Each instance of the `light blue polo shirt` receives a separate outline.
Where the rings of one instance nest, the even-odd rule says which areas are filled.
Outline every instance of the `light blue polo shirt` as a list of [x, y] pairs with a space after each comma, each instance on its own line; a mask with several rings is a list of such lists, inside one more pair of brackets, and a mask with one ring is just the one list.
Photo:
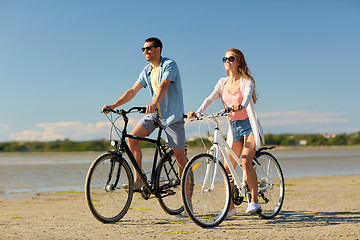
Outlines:
[[[161, 57], [160, 70], [157, 81], [159, 86], [162, 80], [170, 80], [171, 82], [167, 90], [166, 94], [159, 104], [161, 116], [160, 121], [165, 125], [169, 125], [183, 119], [184, 110], [183, 99], [183, 95], [180, 75], [178, 67], [175, 61], [165, 57]], [[152, 67], [149, 63], [143, 70], [140, 74], [137, 83], [141, 84], [145, 88], [149, 86], [150, 93], [153, 99], [155, 94], [152, 88], [151, 83], [151, 73]]]

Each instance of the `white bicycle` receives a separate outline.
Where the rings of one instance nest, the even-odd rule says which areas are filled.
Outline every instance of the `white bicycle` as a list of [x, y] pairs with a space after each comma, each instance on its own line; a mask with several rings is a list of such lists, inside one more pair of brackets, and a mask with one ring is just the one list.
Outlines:
[[[243, 201], [245, 196], [249, 204], [251, 197], [241, 165], [241, 156], [238, 158], [225, 141], [220, 131], [217, 118], [227, 115], [232, 110], [229, 108], [210, 115], [203, 113], [197, 113], [195, 120], [201, 120], [208, 119], [215, 124], [213, 144], [211, 148], [205, 153], [201, 153], [194, 156], [187, 164], [184, 170], [182, 178], [182, 195], [186, 211], [191, 219], [198, 225], [204, 228], [217, 226], [224, 220], [228, 211], [231, 198], [235, 205], [240, 205]], [[256, 172], [258, 180], [258, 199], [262, 209], [256, 213], [262, 218], [267, 219], [274, 218], [279, 212], [283, 204], [285, 188], [283, 175], [279, 163], [273, 155], [266, 151], [275, 147], [264, 147], [257, 151], [253, 160], [253, 166]], [[235, 159], [241, 170], [242, 175], [241, 179], [235, 170], [226, 151]], [[220, 160], [220, 152], [229, 167], [230, 175], [226, 172], [223, 164]], [[229, 177], [234, 181], [234, 187], [231, 189]], [[192, 181], [185, 181], [190, 178]]]

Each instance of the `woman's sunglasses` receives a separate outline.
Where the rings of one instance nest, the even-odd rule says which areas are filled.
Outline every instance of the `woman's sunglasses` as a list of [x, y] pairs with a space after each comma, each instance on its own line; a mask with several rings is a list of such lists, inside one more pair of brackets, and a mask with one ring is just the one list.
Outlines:
[[235, 59], [235, 57], [231, 56], [229, 57], [223, 57], [222, 60], [224, 63], [228, 60], [229, 62], [233, 62]]

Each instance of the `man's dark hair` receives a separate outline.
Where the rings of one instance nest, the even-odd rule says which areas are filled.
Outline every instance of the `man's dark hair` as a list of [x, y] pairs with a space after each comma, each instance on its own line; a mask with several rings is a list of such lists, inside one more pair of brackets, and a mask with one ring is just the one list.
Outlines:
[[157, 38], [156, 37], [152, 37], [147, 39], [146, 38], [145, 42], [153, 42], [155, 46], [161, 47], [160, 48], [162, 52], [162, 50], [163, 46], [161, 41]]

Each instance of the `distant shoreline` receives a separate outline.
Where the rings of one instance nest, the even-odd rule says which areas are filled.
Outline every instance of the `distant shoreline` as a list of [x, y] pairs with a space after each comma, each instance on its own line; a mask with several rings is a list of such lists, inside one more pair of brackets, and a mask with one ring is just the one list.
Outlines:
[[[292, 146], [272, 145], [266, 145], [261, 147], [276, 147], [273, 149], [280, 150], [288, 150], [295, 149], [293, 150], [306, 149], [306, 150], [313, 149], [319, 150], [323, 149], [325, 150], [328, 149], [356, 149], [360, 148], [360, 145], [335, 145], [327, 146], [329, 145], [319, 146]], [[59, 151], [1, 151], [0, 149], [0, 153], [76, 153], [97, 152], [106, 152], [111, 150], [110, 147], [109, 149], [101, 150], [79, 150]], [[194, 147], [187, 147], [188, 150], [198, 150], [205, 149], [205, 147], [201, 146], [196, 146]], [[146, 150], [144, 149], [150, 150], [155, 148], [152, 147], [144, 147], [142, 149]]]
[[[309, 147], [314, 147], [319, 148], [345, 146], [353, 147], [354, 146], [360, 146], [360, 132], [349, 134], [267, 134], [264, 135], [266, 146], [276, 146], [279, 148], [292, 147], [290, 148]], [[102, 139], [87, 141], [74, 141], [67, 139], [59, 140], [43, 142], [37, 141], [24, 141], [0, 142], [0, 152], [55, 152], [98, 151], [106, 151], [111, 148], [108, 140]], [[186, 145], [190, 148], [202, 147], [205, 143], [206, 148], [212, 145], [211, 135], [210, 137], [187, 138]], [[156, 144], [143, 141], [140, 141], [140, 148], [154, 148]]]

